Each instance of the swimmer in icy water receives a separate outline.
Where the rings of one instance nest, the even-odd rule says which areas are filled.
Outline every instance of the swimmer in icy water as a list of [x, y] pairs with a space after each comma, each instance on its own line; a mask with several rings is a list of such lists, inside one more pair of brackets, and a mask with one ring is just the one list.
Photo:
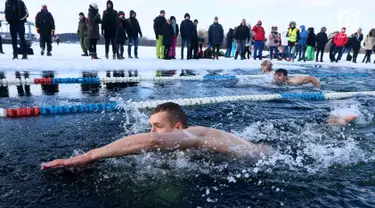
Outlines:
[[288, 75], [288, 71], [285, 69], [278, 69], [275, 71], [274, 78], [274, 83], [279, 84], [297, 85], [301, 85], [305, 84], [312, 83], [314, 87], [319, 88], [320, 86], [320, 82], [316, 77], [310, 76], [301, 76], [289, 78]]
[[272, 73], [273, 69], [272, 70], [273, 65], [271, 61], [269, 60], [266, 60], [262, 61], [261, 65], [262, 73], [267, 74], [268, 74]]
[[186, 115], [178, 104], [169, 102], [160, 105], [155, 108], [150, 117], [149, 122], [151, 125], [151, 133], [139, 134], [123, 138], [100, 148], [94, 149], [84, 154], [68, 159], [58, 159], [41, 165], [42, 170], [57, 168], [72, 167], [90, 164], [101, 159], [122, 157], [123, 156], [138, 154], [144, 151], [157, 151], [161, 150], [168, 151], [195, 149], [210, 150], [215, 152], [232, 154], [238, 156], [248, 156], [259, 159], [262, 154], [270, 154], [271, 148], [266, 145], [258, 144], [254, 144], [247, 141], [230, 133], [215, 129], [199, 126], [193, 127], [189, 127]]

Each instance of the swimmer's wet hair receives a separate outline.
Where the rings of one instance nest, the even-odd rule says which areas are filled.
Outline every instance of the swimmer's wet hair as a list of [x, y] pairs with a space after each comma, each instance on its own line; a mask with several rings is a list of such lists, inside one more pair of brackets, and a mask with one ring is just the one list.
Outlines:
[[159, 105], [153, 110], [152, 115], [163, 112], [168, 112], [170, 121], [171, 122], [173, 126], [174, 125], [179, 122], [182, 123], [182, 124], [185, 129], [188, 128], [188, 121], [187, 116], [178, 104], [172, 102], [168, 102]]
[[277, 74], [281, 73], [285, 76], [289, 75], [288, 74], [288, 71], [285, 69], [279, 68], [281, 69], [277, 69], [275, 72], [275, 74]]

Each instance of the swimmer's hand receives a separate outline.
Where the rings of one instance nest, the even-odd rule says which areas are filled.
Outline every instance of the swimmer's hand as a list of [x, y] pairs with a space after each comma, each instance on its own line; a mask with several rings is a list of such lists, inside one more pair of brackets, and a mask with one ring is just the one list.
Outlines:
[[41, 166], [41, 170], [46, 170], [50, 169], [59, 168], [65, 167], [66, 161], [67, 160], [62, 159], [58, 159], [47, 163], [43, 163]]

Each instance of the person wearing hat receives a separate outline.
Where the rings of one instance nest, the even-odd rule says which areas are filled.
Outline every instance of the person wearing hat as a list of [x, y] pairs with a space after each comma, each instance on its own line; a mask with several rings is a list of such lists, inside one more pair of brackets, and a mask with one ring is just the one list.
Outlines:
[[97, 43], [99, 39], [100, 41], [99, 25], [102, 21], [101, 18], [97, 4], [93, 3], [91, 5], [90, 3], [87, 21], [88, 31], [89, 47], [90, 55], [93, 61], [99, 59], [97, 56]]
[[278, 54], [279, 38], [280, 40], [279, 34], [277, 30], [278, 28], [276, 26], [272, 26], [271, 29], [271, 34], [269, 36], [269, 40], [270, 58], [271, 60], [276, 59], [278, 59]]
[[114, 10], [113, 2], [109, 0], [108, 0], [106, 4], [106, 5], [107, 10], [103, 11], [102, 28], [102, 35], [104, 36], [105, 40], [105, 56], [108, 60], [109, 56], [109, 46], [111, 43], [112, 47], [113, 59], [116, 59], [116, 35], [118, 27], [119, 21], [119, 16], [116, 10]]
[[219, 53], [219, 51], [224, 39], [224, 31], [222, 25], [218, 23], [218, 17], [216, 17], [214, 18], [214, 22], [209, 28], [208, 35], [209, 41], [209, 43], [212, 47], [212, 59], [218, 59]]
[[54, 36], [55, 32], [55, 26], [54, 19], [51, 13], [47, 10], [47, 5], [43, 5], [41, 11], [36, 15], [35, 22], [37, 33], [40, 34], [40, 41], [41, 55], [43, 56], [45, 52], [46, 44], [47, 46], [47, 56], [52, 56], [51, 52], [52, 50], [52, 36]]
[[[335, 47], [335, 51], [333, 56], [336, 62], [336, 63], [341, 60], [341, 58], [344, 52], [344, 47], [348, 42], [348, 37], [346, 33], [346, 29], [344, 26], [339, 33], [335, 35], [334, 40]], [[336, 54], [338, 54], [338, 56], [336, 59]]]
[[25, 35], [25, 24], [27, 21], [27, 17], [29, 17], [29, 14], [27, 9], [26, 6], [22, 0], [7, 0], [5, 4], [5, 18], [9, 25], [10, 32], [12, 41], [13, 53], [13, 60], [18, 58], [18, 44], [17, 35], [19, 36], [20, 42], [20, 48], [21, 52], [23, 55], [22, 59], [28, 59], [27, 54], [28, 49], [26, 44]]
[[126, 31], [129, 26], [129, 20], [128, 22], [125, 18], [125, 14], [123, 11], [119, 11], [119, 23], [116, 36], [116, 47], [117, 59], [122, 60], [124, 59], [124, 49], [125, 41], [127, 40]]
[[353, 63], [356, 63], [357, 58], [359, 51], [361, 47], [361, 43], [364, 38], [363, 34], [362, 33], [362, 28], [359, 28], [355, 33], [351, 35], [349, 39], [351, 40], [351, 46], [353, 50], [353, 55], [352, 59]]
[[253, 27], [252, 31], [254, 34], [254, 59], [255, 61], [257, 57], [258, 58], [261, 60], [262, 60], [262, 52], [264, 47], [264, 43], [266, 39], [265, 36], [265, 32], [263, 27], [262, 26], [262, 21], [259, 20], [255, 26]]
[[184, 52], [185, 42], [188, 49], [187, 54], [187, 58], [188, 60], [191, 59], [191, 40], [194, 33], [194, 27], [195, 29], [194, 23], [190, 20], [190, 16], [187, 12], [184, 16], [185, 19], [181, 22], [180, 26], [181, 42], [181, 58], [183, 61], [184, 57]]
[[172, 59], [176, 59], [175, 56], [176, 56], [176, 52], [177, 38], [179, 34], [179, 27], [177, 23], [176, 22], [176, 18], [173, 16], [170, 17], [171, 24], [173, 31], [173, 35], [171, 44], [168, 52], [168, 56]]
[[298, 46], [298, 42], [300, 38], [300, 32], [298, 28], [296, 27], [296, 23], [295, 21], [291, 21], [289, 24], [289, 27], [287, 35], [288, 39], [288, 61], [292, 61], [293, 63], [296, 53], [296, 47]]
[[80, 42], [81, 48], [83, 52], [82, 56], [88, 56], [88, 52], [89, 48], [87, 33], [88, 33], [88, 29], [86, 23], [86, 18], [83, 12], [80, 12], [79, 15], [79, 20], [77, 34], [80, 38]]
[[163, 30], [165, 25], [167, 21], [165, 17], [165, 12], [166, 11], [162, 10], [160, 11], [160, 15], [154, 19], [154, 24], [153, 26], [156, 38], [156, 55], [158, 59], [164, 59], [164, 55], [163, 36]]
[[131, 54], [131, 50], [133, 45], [134, 45], [134, 55], [137, 60], [138, 58], [138, 49], [139, 37], [142, 38], [143, 36], [140, 25], [137, 18], [136, 17], [137, 15], [135, 11], [133, 10], [131, 10], [129, 16], [129, 26], [127, 31], [129, 40], [128, 43], [128, 56], [131, 60], [133, 58]]
[[320, 62], [323, 62], [323, 57], [326, 45], [328, 42], [328, 37], [326, 31], [326, 27], [322, 27], [320, 32], [317, 34], [316, 39], [316, 47], [317, 51], [316, 56], [316, 62], [318, 62], [319, 60], [319, 54], [320, 52]]

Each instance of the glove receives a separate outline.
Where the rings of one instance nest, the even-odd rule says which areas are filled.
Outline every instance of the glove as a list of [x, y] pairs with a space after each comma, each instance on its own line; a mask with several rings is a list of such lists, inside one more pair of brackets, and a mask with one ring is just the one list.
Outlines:
[[53, 30], [52, 29], [51, 36], [55, 36], [55, 31]]
[[140, 34], [140, 38], [144, 37], [142, 36], [144, 35]]
[[158, 40], [158, 35], [156, 33], [156, 40]]
[[298, 42], [295, 42], [295, 46], [298, 46]]
[[40, 32], [39, 28], [36, 28], [37, 33], [40, 34]]

